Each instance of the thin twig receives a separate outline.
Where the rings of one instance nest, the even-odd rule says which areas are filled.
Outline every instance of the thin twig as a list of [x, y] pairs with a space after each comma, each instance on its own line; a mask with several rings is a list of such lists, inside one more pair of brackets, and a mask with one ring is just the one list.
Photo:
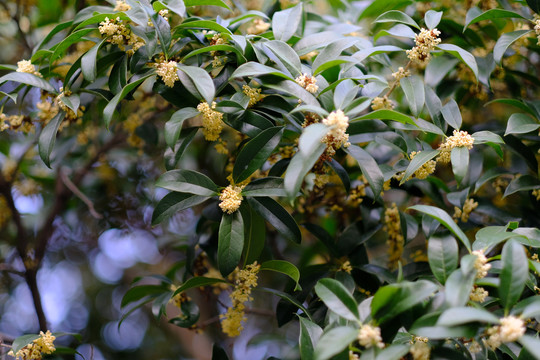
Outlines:
[[104, 215], [102, 215], [95, 210], [94, 205], [90, 199], [86, 195], [80, 191], [77, 187], [61, 169], [58, 172], [61, 179], [69, 190], [70, 190], [86, 204], [88, 208], [90, 213], [94, 218], [98, 219], [102, 219]]
[[[14, 274], [19, 276], [24, 277], [24, 272], [18, 271], [6, 264], [0, 264], [0, 272], [5, 272]], [[1, 339], [1, 334], [0, 337]]]

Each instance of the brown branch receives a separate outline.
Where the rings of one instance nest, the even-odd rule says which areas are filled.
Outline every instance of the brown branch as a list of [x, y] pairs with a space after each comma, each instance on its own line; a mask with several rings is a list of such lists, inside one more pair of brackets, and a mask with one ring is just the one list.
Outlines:
[[23, 277], [25, 276], [25, 273], [21, 271], [18, 271], [6, 264], [0, 264], [0, 272], [5, 272], [17, 275]]
[[95, 210], [94, 205], [90, 199], [86, 195], [80, 191], [77, 187], [61, 169], [59, 169], [58, 173], [65, 186], [70, 190], [86, 204], [88, 208], [90, 213], [94, 218], [102, 220], [103, 216]]

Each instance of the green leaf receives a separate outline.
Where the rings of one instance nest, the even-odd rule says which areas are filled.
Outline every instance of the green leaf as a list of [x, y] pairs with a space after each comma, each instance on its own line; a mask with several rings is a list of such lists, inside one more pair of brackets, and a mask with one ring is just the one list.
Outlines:
[[502, 168], [492, 168], [488, 170], [476, 181], [475, 188], [474, 192], [476, 193], [481, 187], [481, 186], [499, 176], [504, 174], [508, 174], [507, 170], [506, 170]]
[[312, 65], [312, 69], [315, 69], [312, 74], [317, 75], [329, 66], [324, 64], [332, 62], [339, 58], [341, 54], [345, 49], [349, 48], [359, 41], [355, 38], [340, 38], [342, 39], [335, 40], [326, 45], [320, 52], [317, 56]]
[[476, 274], [476, 271], [470, 271], [464, 274], [463, 269], [458, 269], [450, 274], [445, 283], [445, 301], [450, 307], [454, 307], [465, 306], [469, 300], [470, 294], [473, 288], [474, 283]]
[[155, 185], [172, 191], [180, 192], [204, 196], [210, 197], [213, 196], [218, 195], [218, 187], [210, 178], [203, 174], [192, 170], [182, 169], [180, 170], [175, 170], [169, 171], [161, 175]]
[[[301, 186], [305, 176], [312, 168], [326, 148], [326, 144], [321, 141], [322, 138], [326, 132], [319, 131], [323, 128], [321, 127], [312, 125], [304, 130], [300, 138], [299, 143], [302, 142], [304, 151], [298, 151], [293, 157], [287, 168], [284, 179], [284, 188], [290, 199], [295, 198]], [[327, 131], [326, 125], [324, 130]]]
[[420, 30], [420, 26], [409, 16], [401, 11], [395, 10], [390, 10], [380, 15], [375, 21], [375, 23], [383, 23], [387, 22], [394, 23], [401, 23], [412, 26]]
[[175, 27], [175, 33], [177, 29], [207, 29], [216, 31], [217, 33], [226, 34], [230, 36], [233, 35], [231, 31], [225, 27], [219, 24], [215, 21], [207, 20], [197, 20], [185, 22]]
[[124, 307], [129, 304], [140, 300], [148, 296], [155, 297], [163, 293], [170, 291], [168, 288], [163, 285], [142, 285], [140, 286], [135, 286], [129, 289], [123, 297], [121, 303], [121, 307]]
[[[430, 340], [444, 340], [450, 338], [471, 338], [477, 335], [477, 329], [471, 326], [458, 326], [454, 327], [432, 326], [428, 326], [426, 327], [414, 328], [410, 330], [414, 335], [420, 336], [429, 337]], [[457, 358], [461, 359], [460, 357]]]
[[27, 335], [23, 335], [18, 337], [13, 341], [12, 345], [12, 349], [15, 354], [27, 345], [33, 342], [33, 340], [40, 338], [40, 335], [33, 334], [29, 334]]
[[424, 150], [417, 153], [411, 161], [408, 166], [400, 183], [401, 185], [405, 182], [419, 169], [426, 163], [435, 157], [439, 154], [439, 150]]
[[301, 360], [309, 360], [313, 359], [314, 355], [314, 344], [316, 344], [322, 335], [323, 331], [318, 325], [307, 319], [303, 317], [298, 317], [300, 325], [299, 344], [299, 348]]
[[151, 17], [152, 23], [154, 24], [154, 28], [157, 34], [161, 48], [166, 59], [170, 58], [169, 57], [169, 50], [171, 43], [171, 31], [170, 26], [168, 21], [158, 13], [154, 13]]
[[228, 276], [238, 265], [241, 257], [244, 244], [244, 224], [240, 211], [236, 211], [231, 214], [223, 214], [219, 228], [218, 249], [217, 251], [218, 267], [221, 273], [224, 277]]
[[109, 127], [113, 117], [114, 113], [119, 102], [124, 98], [132, 91], [142, 84], [145, 80], [156, 74], [152, 73], [139, 78], [128, 84], [123, 88], [121, 92], [114, 96], [110, 101], [108, 105], [104, 108], [103, 113], [104, 121], [107, 128]]
[[272, 28], [275, 40], [280, 40], [285, 42], [289, 40], [295, 33], [299, 25], [302, 18], [303, 5], [301, 1], [299, 4], [293, 7], [289, 8], [285, 10], [275, 12], [272, 18]]
[[224, 44], [219, 45], [213, 45], [197, 49], [192, 51], [183, 57], [184, 61], [189, 58], [196, 55], [203, 53], [216, 51], [233, 52], [236, 54], [239, 63], [244, 63], [247, 61], [243, 54], [235, 47], [230, 45]]
[[91, 82], [95, 81], [97, 74], [96, 64], [98, 51], [101, 47], [106, 41], [106, 39], [103, 40], [95, 45], [87, 52], [82, 56], [81, 61], [81, 69], [84, 77], [87, 81]]
[[237, 68], [231, 76], [231, 79], [242, 77], [255, 76], [270, 75], [274, 75], [290, 80], [295, 81], [293, 79], [281, 71], [265, 65], [255, 62], [248, 62], [243, 64]]
[[170, 120], [165, 123], [165, 129], [164, 134], [166, 143], [172, 149], [178, 140], [180, 136], [183, 124], [185, 120], [198, 116], [200, 112], [194, 108], [184, 108], [177, 111], [172, 115]]
[[515, 12], [502, 9], [491, 9], [479, 15], [469, 18], [469, 14], [468, 12], [463, 31], [463, 32], [472, 24], [485, 20], [490, 20], [504, 18], [517, 18], [526, 19], [521, 15]]
[[226, 9], [231, 10], [228, 5], [221, 0], [184, 0], [184, 3], [186, 7], [195, 6], [207, 6], [209, 5], [222, 7]]
[[361, 14], [359, 19], [370, 18], [377, 16], [382, 13], [389, 10], [402, 8], [412, 3], [412, 0], [374, 0], [369, 4]]
[[520, 38], [530, 33], [533, 30], [519, 30], [517, 31], [511, 32], [503, 34], [497, 41], [494, 47], [493, 51], [494, 61], [500, 66], [502, 58], [504, 54], [511, 44]]
[[271, 128], [264, 130], [248, 142], [245, 145], [240, 151], [234, 164], [232, 175], [235, 183], [240, 183], [245, 180], [265, 163], [274, 150], [279, 144], [283, 135], [284, 127], [271, 127]]
[[439, 282], [444, 285], [444, 284], [449, 276], [458, 266], [459, 250], [457, 242], [453, 236], [447, 235], [434, 235], [428, 239], [428, 261], [432, 272]]
[[456, 45], [450, 44], [439, 44], [438, 48], [454, 56], [460, 60], [471, 69], [475, 76], [476, 80], [478, 80], [478, 68], [476, 60], [474, 56], [469, 52]]
[[433, 206], [423, 205], [417, 205], [407, 208], [409, 209], [418, 211], [423, 213], [437, 220], [454, 234], [465, 246], [470, 252], [471, 246], [469, 240], [465, 234], [457, 225], [453, 220], [451, 216], [443, 210], [439, 208]]
[[519, 243], [511, 238], [504, 246], [501, 254], [502, 270], [500, 275], [499, 296], [501, 303], [507, 311], [518, 301], [525, 287], [525, 283], [528, 278], [528, 262], [524, 247]]
[[353, 297], [345, 286], [339, 281], [329, 278], [323, 278], [316, 283], [315, 290], [316, 293], [329, 309], [342, 317], [352, 321], [359, 320], [358, 305]]
[[424, 21], [429, 30], [436, 28], [436, 26], [440, 23], [443, 13], [444, 12], [440, 11], [428, 10], [425, 15], [424, 17]]
[[536, 189], [540, 188], [540, 182], [538, 178], [534, 176], [530, 175], [523, 175], [513, 179], [508, 186], [505, 191], [503, 198], [520, 191], [527, 191]]
[[531, 116], [521, 113], [513, 113], [508, 120], [506, 129], [505, 136], [509, 134], [522, 134], [531, 132], [537, 130], [540, 126]]
[[278, 40], [274, 40], [263, 43], [265, 47], [271, 50], [274, 55], [280, 60], [293, 77], [299, 77], [302, 73], [301, 62], [299, 57], [297, 53], [286, 43]]
[[316, 345], [314, 351], [314, 360], [327, 360], [340, 353], [349, 346], [349, 344], [356, 340], [358, 336], [358, 329], [351, 327], [340, 326], [340, 327], [333, 328], [327, 332], [323, 333]]
[[251, 197], [247, 199], [251, 207], [256, 211], [267, 221], [285, 238], [296, 243], [300, 243], [301, 239], [301, 233], [295, 220], [281, 205], [274, 200], [268, 197]]
[[437, 325], [442, 326], [452, 326], [464, 324], [472, 322], [483, 322], [488, 323], [495, 324], [499, 323], [499, 318], [490, 312], [486, 310], [481, 308], [463, 307], [456, 307], [445, 310], [437, 320]]
[[451, 150], [451, 157], [452, 169], [456, 180], [458, 185], [459, 186], [466, 175], [468, 171], [469, 165], [469, 149], [466, 147], [460, 146], [462, 147], [456, 147]]
[[291, 263], [287, 261], [281, 260], [270, 260], [261, 264], [260, 270], [268, 270], [282, 273], [288, 276], [295, 281], [296, 285], [294, 291], [302, 290], [300, 284], [299, 286], [300, 273], [297, 267]]
[[229, 358], [225, 350], [216, 343], [214, 343], [212, 351], [212, 359], [210, 360], [229, 360]]
[[411, 77], [406, 77], [400, 80], [400, 85], [404, 92], [408, 102], [410, 110], [415, 117], [418, 117], [424, 107], [425, 97], [423, 82], [418, 76], [409, 76]]
[[50, 49], [55, 51], [54, 52], [49, 60], [51, 64], [64, 55], [65, 51], [72, 45], [80, 41], [83, 37], [87, 35], [91, 32], [95, 31], [95, 29], [82, 29], [73, 32], [66, 38], [52, 48]]
[[311, 321], [313, 321], [313, 320], [308, 310], [298, 301], [295, 298], [288, 294], [284, 292], [280, 291], [274, 289], [261, 287], [260, 286], [253, 289], [257, 291], [262, 291], [273, 294], [289, 302], [297, 307], [302, 310]]
[[[520, 337], [518, 341], [524, 348], [528, 350], [530, 354], [534, 356], [537, 360], [540, 360], [540, 341], [538, 338], [528, 335], [524, 335]], [[528, 0], [529, 3], [530, 0]]]
[[263, 218], [250, 207], [246, 205], [242, 205], [240, 209], [244, 223], [244, 236], [245, 234], [243, 254], [244, 252], [244, 268], [247, 264], [251, 264], [258, 260], [264, 248], [266, 240], [266, 226]]
[[486, 253], [490, 252], [494, 247], [503, 242], [513, 237], [517, 237], [517, 234], [513, 232], [507, 232], [507, 226], [489, 226], [481, 229], [477, 232], [475, 236], [475, 240], [473, 244], [473, 250], [482, 250]]
[[[76, 32], [81, 29], [89, 25], [93, 25], [101, 22], [105, 20], [105, 18], [114, 19], [118, 17], [124, 21], [130, 21], [130, 18], [125, 14], [120, 12], [114, 13], [109, 12], [112, 8], [106, 8], [107, 13], [98, 13], [94, 15], [87, 18], [75, 27], [74, 32]], [[96, 30], [95, 26], [94, 28], [90, 29], [84, 29], [87, 30]], [[75, 23], [77, 23], [79, 19], [75, 19]], [[91, 12], [95, 14], [95, 11]], [[54, 48], [51, 49], [54, 50]]]
[[210, 278], [199, 276], [191, 278], [185, 282], [174, 292], [173, 297], [180, 293], [192, 288], [208, 286], [208, 285], [212, 285], [218, 283], [228, 283], [228, 282], [222, 279], [214, 278]]
[[412, 118], [404, 114], [391, 110], [382, 109], [380, 110], [373, 111], [367, 114], [354, 119], [352, 121], [364, 120], [369, 119], [392, 120], [400, 122], [406, 124], [410, 124], [416, 126], [416, 124]]
[[384, 185], [384, 176], [382, 172], [377, 163], [370, 154], [359, 146], [351, 145], [345, 151], [354, 158], [358, 163], [363, 174], [367, 179], [374, 194], [375, 198], [379, 197]]
[[457, 103], [453, 98], [446, 104], [445, 104], [441, 110], [441, 114], [443, 115], [445, 121], [452, 127], [457, 130], [461, 129], [462, 121], [462, 116], [459, 107]]
[[65, 116], [65, 112], [60, 111], [54, 118], [50, 120], [40, 133], [38, 141], [38, 145], [39, 153], [40, 157], [46, 166], [50, 168], [50, 156], [55, 144], [57, 132], [59, 127], [63, 120]]
[[[179, 15], [183, 17], [185, 17], [186, 13], [186, 7], [183, 0], [161, 0], [166, 7], [170, 10]], [[226, 6], [226, 5], [222, 3], [222, 4]]]
[[191, 194], [175, 192], [173, 192], [164, 196], [155, 207], [152, 217], [152, 225], [156, 225], [160, 223], [165, 219], [173, 215], [177, 212], [184, 210], [199, 204], [205, 201], [210, 197], [206, 196], [203, 196]]
[[410, 345], [393, 343], [389, 346], [385, 348], [377, 354], [375, 360], [399, 360], [403, 358], [409, 351]]
[[246, 185], [242, 192], [242, 196], [247, 196], [258, 197], [265, 196], [275, 196], [282, 197], [287, 196], [286, 191], [285, 193], [283, 178], [275, 177], [267, 177], [265, 178], [256, 179]]
[[487, 143], [502, 144], [504, 144], [504, 140], [498, 135], [490, 131], [479, 131], [472, 134], [471, 135], [474, 139], [474, 143], [475, 145]]
[[430, 296], [437, 290], [437, 286], [432, 282], [425, 280], [418, 280], [415, 282], [402, 282], [381, 287], [375, 294], [371, 303], [371, 312], [373, 319], [375, 319], [381, 324], [408, 310], [414, 306], [422, 302]]
[[213, 81], [209, 74], [203, 69], [198, 67], [192, 66], [187, 66], [182, 64], [178, 64], [178, 69], [187, 75], [195, 85], [196, 88], [199, 93], [201, 98], [205, 100], [208, 104], [212, 104], [215, 96], [215, 86]]
[[536, 228], [518, 228], [512, 231], [514, 232], [512, 233], [521, 235], [521, 236], [514, 238], [518, 241], [524, 245], [535, 248], [540, 248], [540, 230]]
[[195, 302], [191, 301], [182, 302], [180, 306], [181, 312], [181, 316], [170, 319], [169, 322], [170, 323], [183, 328], [189, 328], [195, 324], [199, 320], [200, 314], [199, 308]]
[[11, 81], [21, 83], [23, 84], [40, 88], [52, 94], [57, 94], [57, 90], [48, 82], [42, 78], [39, 77], [33, 74], [20, 72], [12, 72], [0, 77], [0, 85], [6, 81]]

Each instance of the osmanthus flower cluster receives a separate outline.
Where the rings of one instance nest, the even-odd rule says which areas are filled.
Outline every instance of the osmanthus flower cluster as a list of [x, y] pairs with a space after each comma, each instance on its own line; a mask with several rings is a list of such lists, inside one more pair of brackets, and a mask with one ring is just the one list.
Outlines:
[[34, 340], [15, 353], [11, 351], [7, 354], [14, 357], [18, 360], [29, 360], [34, 359], [38, 360], [42, 359], [43, 354], [50, 354], [55, 353], [56, 349], [53, 343], [56, 338], [48, 329], [46, 333], [41, 331], [38, 338]]

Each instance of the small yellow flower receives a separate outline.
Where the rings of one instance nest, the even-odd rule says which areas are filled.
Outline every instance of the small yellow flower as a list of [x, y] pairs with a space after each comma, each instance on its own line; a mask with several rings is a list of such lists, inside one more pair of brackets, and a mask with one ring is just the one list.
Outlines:
[[261, 93], [262, 89], [258, 88], [253, 88], [248, 85], [243, 85], [243, 92], [249, 99], [248, 107], [250, 107], [254, 105], [262, 100], [267, 96], [262, 94]]
[[42, 77], [42, 75], [37, 71], [36, 70], [35, 66], [32, 64], [30, 60], [22, 60], [17, 62], [17, 72], [20, 72], [33, 74], [37, 76]]
[[161, 77], [166, 86], [170, 87], [174, 87], [174, 83], [179, 80], [177, 72], [177, 62], [173, 61], [166, 62], [162, 62], [155, 64], [156, 68], [156, 74]]
[[440, 35], [440, 31], [436, 29], [428, 30], [422, 28], [420, 33], [415, 35], [415, 42], [416, 46], [411, 49], [406, 51], [408, 58], [415, 63], [421, 67], [425, 67], [430, 60], [431, 56], [430, 52], [441, 42], [441, 39], [437, 37]]
[[470, 296], [470, 300], [481, 303], [485, 301], [486, 297], [490, 294], [482, 287], [475, 287], [471, 293]]
[[474, 138], [469, 134], [465, 131], [454, 130], [453, 135], [447, 138], [446, 141], [439, 146], [440, 153], [437, 158], [437, 162], [445, 163], [449, 163], [451, 160], [451, 152], [453, 148], [458, 147], [465, 147], [470, 150], [473, 146], [474, 142]]
[[223, 114], [219, 112], [214, 110], [217, 105], [213, 101], [211, 106], [206, 102], [202, 102], [197, 106], [197, 110], [202, 113], [203, 117], [202, 126], [203, 130], [203, 134], [206, 140], [211, 141], [215, 141], [219, 139], [219, 136], [223, 128], [223, 121], [222, 123]]
[[316, 79], [316, 78], [306, 73], [304, 73], [295, 79], [295, 82], [309, 92], [315, 94], [318, 90], [318, 85], [316, 85], [317, 80]]
[[474, 266], [477, 271], [477, 273], [476, 277], [479, 279], [486, 277], [489, 270], [491, 268], [491, 264], [488, 264], [487, 261], [488, 261], [485, 255], [483, 250], [476, 250], [472, 252], [472, 255], [474, 255], [478, 258], [475, 261]]
[[116, 0], [116, 4], [114, 10], [114, 11], [123, 12], [129, 11], [131, 8], [132, 7], [125, 2], [126, 1], [120, 0]]
[[370, 348], [374, 346], [380, 348], [384, 348], [384, 343], [381, 336], [381, 331], [379, 327], [375, 327], [367, 324], [366, 325], [362, 325], [359, 331], [358, 338], [360, 345], [366, 348]]
[[411, 75], [410, 71], [406, 71], [403, 67], [399, 67], [397, 72], [392, 73], [392, 76], [396, 79], [394, 80], [399, 81], [403, 78], [407, 77]]
[[376, 97], [372, 100], [372, 104], [371, 106], [372, 110], [380, 110], [384, 109], [388, 110], [392, 110], [394, 107], [393, 103], [385, 96], [383, 97]]
[[395, 203], [393, 203], [391, 207], [386, 209], [384, 215], [384, 224], [383, 230], [388, 233], [388, 237], [387, 241], [389, 256], [388, 265], [391, 270], [397, 268], [398, 263], [401, 258], [403, 251], [404, 242], [404, 238], [401, 231], [401, 223], [399, 211]]
[[241, 193], [244, 187], [245, 186], [240, 186], [228, 185], [222, 192], [219, 198], [221, 201], [219, 205], [223, 212], [230, 214], [234, 213], [240, 206], [243, 199]]
[[246, 30], [247, 34], [253, 35], [257, 35], [265, 32], [270, 28], [270, 24], [259, 18], [256, 18], [252, 23]]
[[346, 147], [350, 146], [349, 140], [349, 136], [346, 132], [349, 125], [349, 119], [342, 110], [338, 110], [330, 113], [327, 118], [323, 119], [322, 123], [332, 128], [330, 130], [327, 134], [322, 140], [326, 144], [335, 151], [341, 147], [341, 146]]

